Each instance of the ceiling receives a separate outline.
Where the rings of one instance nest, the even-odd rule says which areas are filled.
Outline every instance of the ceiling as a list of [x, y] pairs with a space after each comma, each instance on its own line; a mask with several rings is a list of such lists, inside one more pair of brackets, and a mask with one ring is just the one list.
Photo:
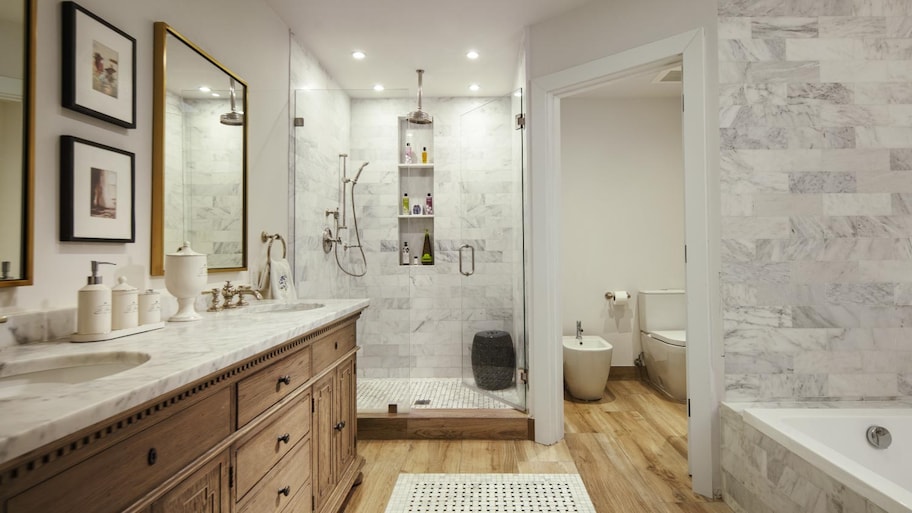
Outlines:
[[[417, 69], [425, 69], [423, 94], [430, 97], [453, 96], [498, 96], [510, 93], [514, 87], [524, 28], [585, 4], [588, 0], [468, 0], [451, 1], [429, 0], [265, 0], [290, 27], [295, 36], [320, 62], [342, 89], [370, 91], [378, 82], [388, 90], [401, 89], [417, 92]], [[367, 53], [365, 60], [357, 61], [350, 56], [355, 49]], [[471, 62], [465, 54], [474, 48], [481, 56]], [[481, 87], [476, 93], [467, 89], [472, 82]]]

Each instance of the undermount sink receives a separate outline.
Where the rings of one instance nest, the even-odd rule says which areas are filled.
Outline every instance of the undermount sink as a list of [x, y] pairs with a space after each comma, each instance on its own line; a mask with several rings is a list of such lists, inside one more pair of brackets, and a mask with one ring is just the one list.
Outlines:
[[0, 399], [29, 394], [41, 395], [52, 390], [57, 386], [81, 383], [116, 374], [136, 367], [149, 360], [151, 355], [139, 352], [114, 351], [110, 352], [85, 353], [11, 361], [0, 363]]
[[252, 307], [251, 310], [257, 313], [290, 312], [297, 312], [317, 309], [325, 307], [325, 304], [321, 303], [303, 302], [294, 302], [292, 303], [282, 303], [262, 304]]

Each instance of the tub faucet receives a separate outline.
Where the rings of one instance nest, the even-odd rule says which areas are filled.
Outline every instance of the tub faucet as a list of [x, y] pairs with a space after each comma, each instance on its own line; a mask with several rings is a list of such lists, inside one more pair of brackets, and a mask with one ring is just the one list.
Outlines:
[[584, 330], [582, 329], [581, 325], [581, 321], [577, 320], [576, 323], [576, 338], [581, 341], [582, 341], [582, 334]]

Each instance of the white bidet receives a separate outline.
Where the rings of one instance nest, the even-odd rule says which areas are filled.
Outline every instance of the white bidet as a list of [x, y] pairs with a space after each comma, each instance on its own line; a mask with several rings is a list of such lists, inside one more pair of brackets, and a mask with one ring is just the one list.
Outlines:
[[583, 336], [579, 339], [572, 336], [563, 336], [562, 340], [563, 350], [563, 366], [564, 380], [571, 396], [578, 399], [587, 400], [597, 400], [602, 397], [610, 371], [613, 346], [600, 336]]

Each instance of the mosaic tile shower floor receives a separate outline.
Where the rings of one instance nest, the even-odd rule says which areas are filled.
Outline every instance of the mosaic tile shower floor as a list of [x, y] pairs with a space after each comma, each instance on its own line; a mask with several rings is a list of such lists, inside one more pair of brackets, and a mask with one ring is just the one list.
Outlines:
[[515, 386], [504, 390], [481, 392], [462, 383], [459, 378], [448, 378], [442, 379], [430, 378], [399, 379], [395, 378], [359, 378], [357, 386], [357, 411], [386, 411], [390, 403], [400, 404], [400, 411], [404, 410], [404, 404], [410, 404], [412, 408], [427, 409], [512, 409], [511, 404], [506, 404], [492, 397], [492, 395], [514, 403], [519, 402]]
[[579, 475], [573, 474], [400, 474], [385, 512], [390, 513], [541, 513], [550, 512], [595, 513], [594, 507]]

